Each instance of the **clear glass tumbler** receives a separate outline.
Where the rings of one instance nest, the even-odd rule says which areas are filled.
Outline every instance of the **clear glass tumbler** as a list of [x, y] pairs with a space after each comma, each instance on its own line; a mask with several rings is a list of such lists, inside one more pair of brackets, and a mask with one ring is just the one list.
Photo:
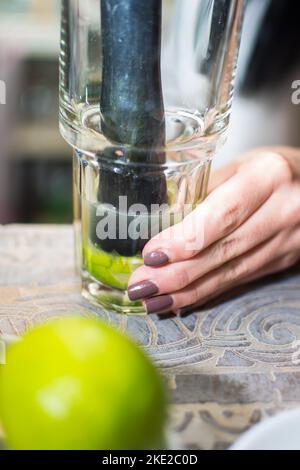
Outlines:
[[168, 226], [177, 223], [205, 198], [212, 158], [225, 138], [229, 120], [243, 12], [243, 0], [98, 0], [62, 0], [61, 54], [60, 61], [60, 127], [62, 135], [73, 148], [74, 188], [74, 212], [76, 240], [77, 265], [82, 277], [82, 293], [91, 301], [119, 312], [140, 314], [144, 312], [142, 303], [130, 301], [127, 295], [128, 280], [134, 269], [142, 264], [141, 252], [149, 239]]

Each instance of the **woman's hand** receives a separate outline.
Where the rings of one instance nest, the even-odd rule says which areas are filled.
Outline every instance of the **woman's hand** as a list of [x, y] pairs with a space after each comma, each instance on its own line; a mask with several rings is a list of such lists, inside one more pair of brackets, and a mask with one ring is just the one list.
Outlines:
[[290, 148], [257, 149], [238, 161], [216, 172], [212, 177], [210, 192], [206, 200], [180, 223], [166, 230], [149, 241], [143, 251], [145, 265], [137, 269], [131, 277], [128, 292], [131, 300], [143, 299], [148, 313], [159, 313], [171, 311], [179, 314], [201, 305], [231, 288], [288, 268], [300, 260], [300, 151]]

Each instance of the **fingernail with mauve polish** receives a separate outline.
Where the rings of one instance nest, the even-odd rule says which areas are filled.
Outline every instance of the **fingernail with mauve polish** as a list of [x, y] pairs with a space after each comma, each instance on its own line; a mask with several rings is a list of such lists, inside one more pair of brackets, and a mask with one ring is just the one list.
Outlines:
[[130, 286], [129, 285], [128, 292], [128, 296], [131, 301], [139, 300], [145, 298], [149, 297], [158, 293], [159, 291], [158, 287], [152, 282], [150, 281], [142, 281], [144, 282], [137, 283]]
[[160, 313], [166, 311], [167, 311], [171, 308], [173, 304], [173, 300], [171, 296], [169, 295], [162, 295], [145, 300], [144, 303], [148, 314], [155, 313]]
[[145, 265], [151, 267], [157, 267], [162, 266], [168, 263], [169, 261], [169, 257], [163, 252], [159, 251], [155, 251], [145, 255], [144, 260]]

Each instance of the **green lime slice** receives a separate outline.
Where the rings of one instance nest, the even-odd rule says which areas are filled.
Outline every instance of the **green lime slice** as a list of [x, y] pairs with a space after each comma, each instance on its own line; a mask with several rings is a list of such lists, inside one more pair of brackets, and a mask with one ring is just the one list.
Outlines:
[[178, 186], [175, 181], [171, 180], [170, 179], [167, 183], [167, 193], [168, 205], [171, 206], [176, 203], [178, 197], [178, 193], [179, 191]]
[[143, 261], [141, 257], [129, 257], [121, 256], [115, 253], [108, 253], [88, 243], [84, 248], [84, 255], [88, 272], [97, 280], [108, 286], [122, 290], [126, 290], [128, 285], [129, 278], [135, 269], [143, 264]]

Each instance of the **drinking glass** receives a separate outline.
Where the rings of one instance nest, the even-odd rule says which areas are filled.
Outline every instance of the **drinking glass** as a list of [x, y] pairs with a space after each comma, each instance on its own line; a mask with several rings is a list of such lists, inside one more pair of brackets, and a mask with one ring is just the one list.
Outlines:
[[243, 0], [105, 0], [62, 0], [60, 75], [60, 131], [73, 150], [74, 215], [77, 266], [82, 278], [82, 293], [90, 301], [122, 313], [144, 314], [142, 302], [130, 302], [127, 293], [128, 280], [133, 271], [142, 264], [142, 250], [148, 240], [168, 226], [178, 223], [206, 197], [212, 158], [224, 142], [229, 121], [243, 13]]

